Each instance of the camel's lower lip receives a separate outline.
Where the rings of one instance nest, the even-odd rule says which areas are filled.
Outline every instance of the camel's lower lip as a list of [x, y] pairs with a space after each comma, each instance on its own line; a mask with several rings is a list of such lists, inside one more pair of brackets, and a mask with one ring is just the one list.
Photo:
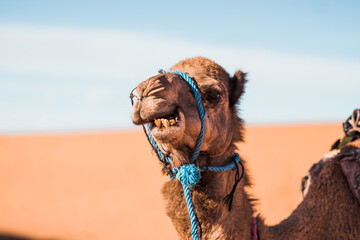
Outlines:
[[168, 134], [172, 134], [170, 133], [178, 131], [180, 127], [177, 125], [172, 126], [168, 127], [164, 127], [160, 128], [156, 127], [152, 122], [150, 125], [150, 127], [152, 134], [156, 135], [163, 134], [161, 135]]

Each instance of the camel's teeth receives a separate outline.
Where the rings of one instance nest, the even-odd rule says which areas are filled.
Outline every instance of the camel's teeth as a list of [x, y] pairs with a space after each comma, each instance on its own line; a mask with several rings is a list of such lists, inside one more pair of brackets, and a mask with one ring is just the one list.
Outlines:
[[165, 153], [167, 152], [167, 148], [166, 145], [162, 144], [160, 144], [160, 145], [162, 149]]
[[174, 119], [170, 119], [169, 122], [171, 126], [175, 124], [176, 123]]
[[154, 120], [155, 125], [159, 128], [161, 128], [162, 122], [160, 119], [155, 119], [157, 120]]
[[168, 120], [166, 119], [161, 119], [161, 121], [164, 127], [166, 128], [170, 126], [170, 124]]
[[179, 122], [179, 120], [177, 116], [175, 119], [175, 122]]

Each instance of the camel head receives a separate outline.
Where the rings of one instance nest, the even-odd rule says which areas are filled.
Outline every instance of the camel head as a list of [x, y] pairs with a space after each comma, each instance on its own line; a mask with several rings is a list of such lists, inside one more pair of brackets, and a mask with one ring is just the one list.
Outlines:
[[171, 157], [174, 166], [179, 166], [183, 164], [189, 163], [189, 158], [193, 151], [201, 126], [198, 109], [192, 89], [182, 78], [179, 74], [170, 72], [174, 71], [181, 71], [191, 77], [196, 83], [200, 92], [204, 109], [206, 113], [205, 118], [205, 133], [200, 155], [214, 156], [215, 157], [225, 153], [234, 143], [242, 140], [242, 122], [238, 116], [235, 105], [242, 94], [244, 90], [245, 78], [245, 74], [238, 70], [232, 78], [221, 66], [210, 60], [202, 57], [197, 57], [181, 61], [172, 67], [169, 72], [156, 75], [141, 83], [136, 88], [136, 100], [133, 106], [132, 117], [133, 123], [139, 125], [150, 124], [151, 134], [163, 152]]

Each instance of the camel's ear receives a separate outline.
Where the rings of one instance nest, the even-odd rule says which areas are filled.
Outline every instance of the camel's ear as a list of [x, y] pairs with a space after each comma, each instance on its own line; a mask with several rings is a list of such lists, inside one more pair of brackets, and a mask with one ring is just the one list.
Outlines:
[[247, 82], [246, 78], [246, 74], [239, 70], [239, 71], [236, 72], [232, 78], [230, 78], [230, 82], [229, 97], [230, 106], [232, 106], [237, 103], [238, 100], [243, 93], [245, 84]]

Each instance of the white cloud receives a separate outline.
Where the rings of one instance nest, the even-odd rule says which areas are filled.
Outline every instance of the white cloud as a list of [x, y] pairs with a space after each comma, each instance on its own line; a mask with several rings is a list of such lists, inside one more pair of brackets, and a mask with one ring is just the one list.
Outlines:
[[142, 33], [134, 33], [116, 30], [84, 29], [52, 27], [45, 27], [6, 25], [0, 25], [0, 71], [47, 76], [58, 76], [121, 80], [144, 79], [150, 75], [156, 74], [156, 70], [163, 67], [167, 68], [183, 58], [199, 55], [205, 56], [215, 60], [231, 72], [241, 68], [250, 73], [251, 81], [258, 83], [268, 83], [285, 86], [302, 86], [323, 87], [335, 89], [351, 86], [360, 88], [360, 63], [333, 59], [326, 59], [309, 56], [296, 56], [267, 51], [251, 50], [232, 47], [225, 47], [202, 44], [167, 38], [163, 35], [154, 35]]
[[128, 95], [131, 88], [141, 81], [156, 73], [159, 68], [169, 68], [181, 59], [199, 55], [211, 58], [224, 67], [232, 74], [239, 68], [249, 73], [249, 82], [247, 92], [241, 106], [245, 120], [252, 122], [273, 122], [327, 120], [342, 119], [348, 116], [354, 107], [358, 107], [357, 97], [360, 86], [360, 63], [336, 59], [330, 59], [301, 55], [291, 55], [269, 51], [210, 45], [170, 38], [163, 34], [154, 34], [113, 30], [7, 25], [0, 25], [0, 112], [4, 113], [0, 121], [0, 131], [75, 129], [124, 126], [130, 126], [130, 105]]

